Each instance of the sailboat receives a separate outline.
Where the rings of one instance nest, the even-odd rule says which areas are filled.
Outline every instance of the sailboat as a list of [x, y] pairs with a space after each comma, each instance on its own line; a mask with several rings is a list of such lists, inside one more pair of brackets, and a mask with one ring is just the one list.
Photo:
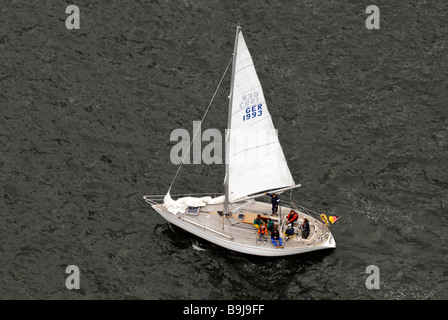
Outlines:
[[[157, 196], [145, 195], [144, 200], [165, 219], [174, 225], [214, 244], [243, 254], [272, 257], [293, 255], [318, 250], [336, 248], [336, 243], [325, 215], [320, 216], [314, 212], [283, 199], [286, 192], [302, 186], [295, 183], [287, 163], [274, 126], [253, 61], [243, 36], [241, 28], [237, 27], [232, 63], [232, 71], [229, 100], [228, 119], [228, 128], [225, 139], [226, 153], [224, 187], [224, 194], [193, 195], [183, 196], [174, 201], [171, 195], [171, 186], [166, 194]], [[271, 235], [264, 239], [254, 221], [259, 216], [265, 222], [272, 221], [279, 232], [282, 243], [271, 241]], [[279, 210], [272, 210], [272, 205], [267, 195], [276, 194], [280, 199]], [[291, 224], [287, 224], [287, 216], [292, 210], [298, 213], [298, 219]], [[310, 233], [305, 237], [301, 226], [307, 218]], [[292, 226], [294, 233], [286, 237], [284, 232]]]

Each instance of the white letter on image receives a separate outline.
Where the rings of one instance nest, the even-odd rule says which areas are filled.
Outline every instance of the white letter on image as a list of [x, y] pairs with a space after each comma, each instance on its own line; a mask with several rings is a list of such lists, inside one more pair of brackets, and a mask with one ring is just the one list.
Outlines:
[[66, 9], [66, 13], [69, 14], [71, 13], [72, 14], [68, 17], [67, 18], [65, 22], [66, 28], [70, 30], [73, 29], [80, 29], [80, 13], [79, 8], [75, 5], [69, 5]]
[[79, 289], [80, 287], [80, 274], [79, 269], [78, 267], [74, 265], [71, 265], [66, 268], [66, 273], [72, 273], [66, 280], [66, 285], [67, 289], [71, 290], [74, 289]]
[[367, 29], [371, 30], [372, 29], [380, 29], [380, 13], [379, 8], [375, 5], [369, 5], [366, 9], [366, 13], [373, 13], [368, 17], [367, 18], [365, 24]]
[[380, 287], [380, 282], [379, 284], [380, 278], [379, 268], [375, 265], [369, 265], [366, 269], [366, 273], [369, 274], [370, 274], [366, 280], [366, 285], [367, 289], [371, 290], [372, 289], [379, 289]]

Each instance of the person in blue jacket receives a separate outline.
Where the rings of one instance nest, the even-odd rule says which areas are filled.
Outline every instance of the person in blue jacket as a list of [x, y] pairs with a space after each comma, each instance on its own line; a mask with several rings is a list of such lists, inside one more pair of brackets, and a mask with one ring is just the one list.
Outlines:
[[284, 234], [285, 234], [285, 241], [286, 241], [290, 240], [288, 239], [294, 236], [295, 232], [292, 224], [289, 224], [287, 229]]
[[271, 197], [272, 209], [272, 215], [276, 215], [278, 211], [278, 209], [280, 202], [280, 198], [274, 193], [264, 193], [267, 195]]

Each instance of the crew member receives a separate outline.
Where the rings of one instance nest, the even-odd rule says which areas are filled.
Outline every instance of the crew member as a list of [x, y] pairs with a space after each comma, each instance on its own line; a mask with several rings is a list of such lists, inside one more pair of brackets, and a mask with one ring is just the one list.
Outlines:
[[267, 224], [267, 230], [271, 232], [272, 232], [272, 231], [274, 228], [274, 221], [271, 219], [270, 218]]
[[302, 236], [305, 240], [307, 238], [310, 232], [309, 222], [307, 218], [304, 218], [304, 221], [302, 225], [301, 224]]
[[274, 228], [272, 232], [271, 233], [271, 240], [272, 242], [276, 248], [283, 248], [282, 242], [282, 238], [280, 237], [280, 233], [277, 226], [274, 226]]
[[268, 231], [266, 226], [267, 225], [263, 224], [258, 228], [258, 238], [265, 237], [263, 238], [267, 238]]
[[291, 210], [287, 217], [287, 222], [288, 224], [292, 224], [293, 226], [294, 222], [298, 220], [298, 215], [296, 211], [295, 210]]
[[280, 198], [274, 193], [264, 193], [267, 195], [271, 197], [272, 209], [272, 215], [276, 215], [277, 214], [280, 201]]
[[258, 214], [256, 219], [254, 219], [254, 225], [256, 228], [260, 228], [260, 226], [264, 224], [264, 221], [262, 220], [260, 215]]
[[295, 233], [292, 224], [289, 224], [287, 230], [285, 232], [285, 241], [288, 241], [290, 237], [292, 237], [294, 234]]

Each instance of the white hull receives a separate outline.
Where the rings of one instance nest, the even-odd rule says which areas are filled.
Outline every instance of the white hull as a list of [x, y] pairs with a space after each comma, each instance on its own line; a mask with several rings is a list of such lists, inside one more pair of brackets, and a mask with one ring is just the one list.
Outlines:
[[253, 245], [239, 242], [232, 239], [226, 239], [220, 235], [216, 235], [212, 232], [208, 232], [204, 229], [183, 220], [179, 216], [160, 209], [156, 206], [152, 207], [164, 218], [171, 223], [186, 231], [212, 243], [225, 248], [231, 250], [245, 254], [260, 256], [265, 256], [274, 257], [294, 255], [318, 250], [335, 248], [336, 244], [334, 238], [330, 232], [325, 242], [315, 245], [307, 245], [289, 248], [285, 244], [285, 248], [275, 248], [271, 241], [269, 236], [266, 245]]

